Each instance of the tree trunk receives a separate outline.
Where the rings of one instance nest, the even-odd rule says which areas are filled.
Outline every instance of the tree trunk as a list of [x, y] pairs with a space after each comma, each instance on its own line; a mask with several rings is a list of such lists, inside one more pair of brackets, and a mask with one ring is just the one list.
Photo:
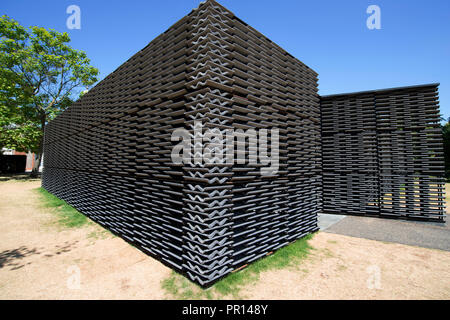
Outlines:
[[30, 176], [34, 178], [38, 177], [39, 175], [39, 168], [41, 164], [43, 153], [44, 134], [45, 130], [46, 119], [46, 115], [45, 113], [41, 113], [41, 124], [42, 136], [40, 140], [38, 152], [36, 153], [35, 160], [32, 170], [32, 171]]
[[38, 152], [40, 153], [35, 154], [35, 159], [31, 174], [32, 179], [33, 178], [37, 178], [39, 175], [39, 169], [42, 159], [42, 151]]

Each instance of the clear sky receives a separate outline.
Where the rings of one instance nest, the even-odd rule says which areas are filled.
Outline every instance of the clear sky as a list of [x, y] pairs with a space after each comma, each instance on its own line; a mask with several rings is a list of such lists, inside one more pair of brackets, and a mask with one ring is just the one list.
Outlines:
[[[441, 83], [440, 90], [441, 112], [446, 118], [450, 117], [450, 0], [415, 1], [411, 0], [348, 0], [342, 1], [326, 0], [218, 0], [233, 13], [319, 73], [319, 91], [322, 95], [437, 82]], [[7, 14], [26, 26], [36, 25], [61, 31], [66, 31], [71, 35], [73, 48], [86, 51], [94, 66], [100, 69], [102, 79], [156, 37], [198, 5], [199, 0], [89, 0], [54, 0], [50, 1], [22, 0], [2, 0], [0, 4], [0, 14]], [[70, 5], [78, 5], [81, 10], [81, 30], [69, 30], [66, 26], [67, 15], [66, 8]], [[381, 10], [381, 30], [369, 30], [365, 23], [370, 15], [365, 12], [369, 5], [378, 5]]]

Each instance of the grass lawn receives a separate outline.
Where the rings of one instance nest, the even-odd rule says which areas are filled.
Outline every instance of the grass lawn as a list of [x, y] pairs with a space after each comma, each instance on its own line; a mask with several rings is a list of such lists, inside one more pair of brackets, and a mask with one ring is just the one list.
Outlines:
[[39, 194], [41, 201], [43, 207], [51, 209], [56, 209], [53, 211], [57, 214], [58, 220], [58, 224], [63, 227], [70, 228], [74, 228], [81, 227], [88, 224], [93, 222], [91, 220], [71, 206], [64, 201], [58, 198], [47, 191], [41, 187], [34, 190]]

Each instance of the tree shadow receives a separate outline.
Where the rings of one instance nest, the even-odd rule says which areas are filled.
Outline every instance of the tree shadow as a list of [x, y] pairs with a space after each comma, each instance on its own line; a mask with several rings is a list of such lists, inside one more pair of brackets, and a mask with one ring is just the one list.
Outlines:
[[78, 240], [71, 242], [67, 241], [61, 245], [56, 245], [53, 249], [46, 252], [43, 252], [45, 248], [33, 248], [31, 249], [25, 246], [22, 246], [16, 249], [6, 250], [0, 253], [0, 269], [5, 267], [9, 267], [9, 270], [16, 270], [32, 263], [23, 259], [35, 255], [39, 255], [43, 254], [43, 257], [48, 258], [66, 253], [77, 247]]
[[22, 263], [21, 262], [22, 259], [31, 255], [40, 254], [40, 252], [38, 252], [37, 248], [31, 249], [28, 248], [24, 246], [18, 247], [20, 248], [10, 250], [6, 250], [0, 253], [0, 268], [6, 267], [9, 266], [11, 270], [15, 270], [21, 268], [26, 265]]

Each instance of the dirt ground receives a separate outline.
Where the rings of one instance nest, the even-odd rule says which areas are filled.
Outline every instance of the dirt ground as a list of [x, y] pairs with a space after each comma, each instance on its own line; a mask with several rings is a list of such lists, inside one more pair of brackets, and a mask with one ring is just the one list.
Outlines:
[[160, 288], [161, 279], [169, 275], [170, 269], [131, 246], [119, 238], [103, 234], [101, 226], [93, 225], [76, 229], [62, 230], [55, 222], [55, 215], [39, 205], [39, 195], [32, 190], [40, 186], [40, 181], [28, 182], [13, 182], [0, 182], [0, 299], [164, 299], [164, 293]]
[[[41, 206], [35, 189], [41, 185], [39, 181], [10, 181], [0, 182], [0, 299], [163, 299], [172, 298], [162, 289], [161, 282], [172, 274], [170, 269], [116, 237], [104, 232], [102, 228], [93, 224], [77, 229], [64, 229], [57, 225], [55, 213]], [[313, 248], [312, 253], [300, 266], [284, 270], [270, 271], [261, 274], [259, 280], [243, 290], [244, 297], [250, 299], [450, 299], [450, 252], [375, 241], [327, 233], [319, 233], [310, 242]]]
[[322, 232], [315, 237], [310, 243], [316, 250], [309, 258], [300, 269], [270, 271], [261, 275], [258, 283], [246, 290], [245, 294], [253, 299], [390, 299], [450, 299], [450, 252], [415, 247], [398, 244], [387, 243]]

